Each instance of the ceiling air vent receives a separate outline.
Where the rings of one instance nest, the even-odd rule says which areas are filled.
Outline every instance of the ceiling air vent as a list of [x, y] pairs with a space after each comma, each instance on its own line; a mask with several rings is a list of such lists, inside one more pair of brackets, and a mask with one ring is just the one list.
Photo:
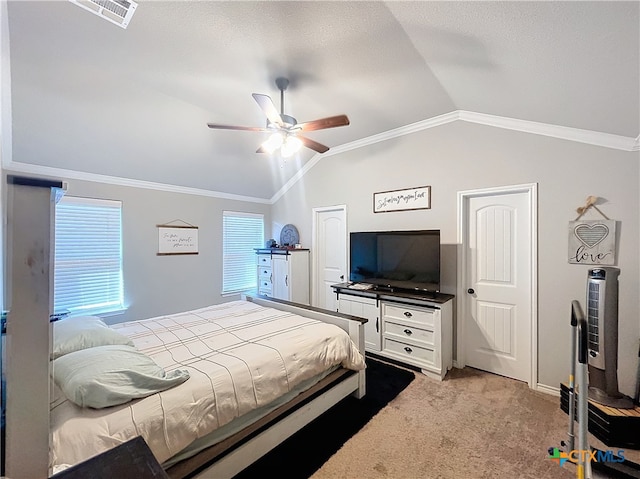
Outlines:
[[73, 3], [111, 22], [121, 27], [126, 29], [137, 7], [137, 3], [132, 1], [122, 0], [68, 0]]

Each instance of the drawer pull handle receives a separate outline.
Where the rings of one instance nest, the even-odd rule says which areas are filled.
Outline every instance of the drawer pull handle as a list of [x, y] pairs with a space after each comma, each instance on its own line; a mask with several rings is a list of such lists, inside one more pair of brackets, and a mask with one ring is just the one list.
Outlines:
[[412, 331], [409, 329], [405, 329], [404, 332], [405, 334], [410, 335], [412, 334]]
[[413, 350], [409, 347], [405, 347], [404, 349], [407, 353], [411, 353], [412, 351]]
[[412, 317], [412, 313], [407, 311], [405, 313], [404, 311], [404, 316], [408, 318]]

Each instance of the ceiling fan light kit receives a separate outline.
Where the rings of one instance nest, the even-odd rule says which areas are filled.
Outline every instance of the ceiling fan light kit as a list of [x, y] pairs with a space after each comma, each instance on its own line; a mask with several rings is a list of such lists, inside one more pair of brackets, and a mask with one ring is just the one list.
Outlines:
[[275, 132], [261, 145], [261, 149], [265, 152], [269, 154], [273, 153], [276, 150], [282, 146], [284, 141], [282, 136], [279, 132]]
[[289, 80], [280, 76], [276, 81], [276, 85], [280, 91], [281, 101], [281, 112], [277, 110], [270, 97], [262, 94], [253, 93], [252, 96], [267, 117], [266, 128], [238, 126], [208, 123], [208, 127], [214, 129], [272, 132], [269, 138], [259, 146], [256, 152], [271, 154], [279, 149], [283, 158], [288, 158], [305, 146], [319, 153], [323, 153], [329, 150], [329, 147], [301, 135], [300, 132], [318, 130], [349, 125], [350, 121], [346, 115], [339, 115], [302, 123], [298, 123], [294, 117], [284, 114], [284, 92], [289, 84]]
[[284, 158], [292, 157], [291, 156], [300, 150], [303, 144], [301, 140], [294, 136], [289, 135], [285, 140], [280, 148], [281, 154]]

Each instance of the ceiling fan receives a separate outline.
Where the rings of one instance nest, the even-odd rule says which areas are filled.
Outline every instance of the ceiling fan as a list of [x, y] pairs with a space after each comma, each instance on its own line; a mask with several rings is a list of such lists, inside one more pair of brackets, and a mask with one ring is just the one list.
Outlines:
[[340, 115], [299, 123], [295, 118], [284, 113], [284, 93], [290, 83], [287, 78], [280, 77], [275, 80], [276, 85], [280, 91], [281, 105], [280, 113], [276, 108], [272, 100], [268, 95], [253, 93], [253, 97], [267, 117], [266, 127], [250, 127], [208, 123], [208, 127], [214, 129], [272, 132], [269, 138], [258, 148], [257, 153], [271, 153], [279, 148], [283, 157], [291, 156], [303, 146], [307, 147], [319, 153], [323, 153], [329, 150], [329, 147], [302, 135], [299, 133], [349, 125], [350, 121], [346, 115]]

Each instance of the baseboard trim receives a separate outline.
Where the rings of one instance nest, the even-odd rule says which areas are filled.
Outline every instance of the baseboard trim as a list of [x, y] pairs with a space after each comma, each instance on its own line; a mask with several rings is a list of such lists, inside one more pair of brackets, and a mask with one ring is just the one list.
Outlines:
[[537, 391], [541, 392], [555, 396], [560, 397], [560, 388], [538, 383], [536, 387]]
[[[535, 386], [530, 389], [537, 391], [554, 396], [560, 397], [560, 388], [547, 385], [539, 383], [535, 383]], [[458, 360], [453, 360], [453, 367], [459, 369], [461, 368], [457, 361]]]

